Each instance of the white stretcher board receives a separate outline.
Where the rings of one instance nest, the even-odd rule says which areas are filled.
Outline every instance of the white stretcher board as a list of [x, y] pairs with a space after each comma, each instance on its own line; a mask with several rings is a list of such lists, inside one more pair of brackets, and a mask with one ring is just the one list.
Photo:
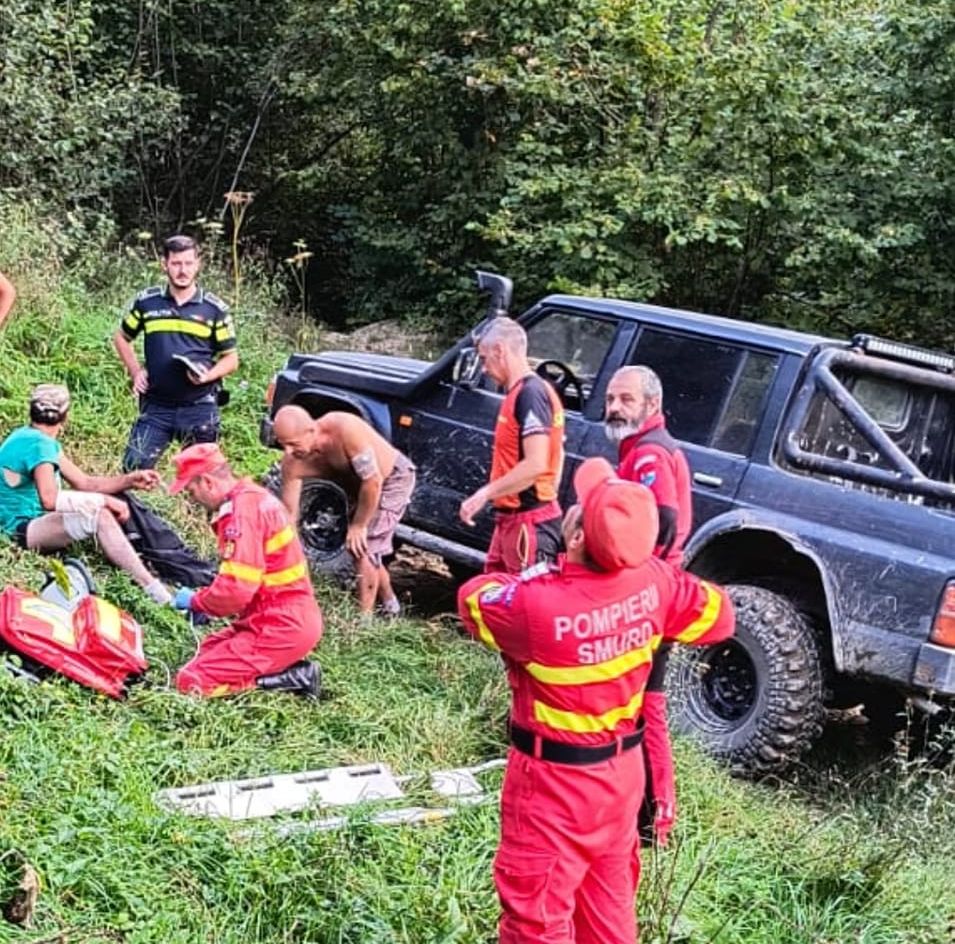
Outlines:
[[[155, 795], [156, 802], [164, 808], [190, 815], [223, 818], [240, 821], [267, 818], [278, 814], [299, 812], [311, 807], [340, 807], [402, 799], [406, 796], [401, 785], [414, 778], [412, 774], [396, 778], [387, 765], [375, 763], [311, 770], [298, 773], [274, 774], [256, 778], [214, 782], [161, 790]], [[487, 797], [475, 774], [504, 765], [504, 760], [493, 760], [473, 767], [434, 771], [429, 776], [430, 790], [442, 798], [463, 804], [480, 802]], [[414, 821], [430, 821], [448, 814], [443, 810], [421, 808]], [[386, 823], [402, 821], [402, 817], [385, 812], [377, 815]]]

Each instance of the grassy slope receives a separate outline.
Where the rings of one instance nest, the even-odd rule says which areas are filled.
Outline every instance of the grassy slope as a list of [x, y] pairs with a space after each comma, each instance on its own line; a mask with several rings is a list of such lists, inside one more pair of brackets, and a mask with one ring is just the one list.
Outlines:
[[[195, 644], [184, 621], [143, 601], [141, 594], [89, 552], [108, 595], [135, 613], [146, 629], [150, 681], [119, 704], [62, 681], [30, 686], [0, 671], [0, 877], [8, 889], [22, 855], [39, 870], [43, 884], [33, 931], [0, 924], [0, 941], [129, 942], [480, 942], [493, 940], [496, 910], [489, 869], [498, 831], [495, 805], [471, 809], [444, 823], [420, 828], [374, 828], [357, 821], [345, 831], [280, 838], [265, 825], [250, 836], [227, 824], [183, 818], [159, 811], [151, 799], [156, 788], [380, 759], [401, 773], [472, 763], [501, 754], [506, 692], [498, 662], [459, 636], [452, 625], [412, 621], [358, 632], [351, 603], [331, 587], [319, 590], [329, 629], [319, 651], [329, 697], [318, 705], [257, 693], [205, 704], [169, 691], [169, 673], [191, 655]], [[945, 925], [955, 909], [950, 879], [955, 819], [947, 777], [888, 765], [882, 776], [844, 784], [826, 774], [809, 773], [807, 788], [772, 789], [733, 782], [681, 743], [678, 751], [682, 814], [676, 849], [646, 862], [641, 907], [645, 941], [665, 940], [679, 911], [671, 941], [780, 942], [940, 942], [952, 939]], [[135, 260], [106, 260], [95, 274], [107, 288], [93, 298], [48, 265], [27, 285], [20, 313], [1, 337], [0, 418], [4, 431], [20, 420], [27, 389], [40, 380], [68, 381], [77, 401], [66, 447], [81, 463], [101, 471], [114, 468], [134, 412], [126, 383], [108, 345], [119, 305], [147, 275]], [[226, 418], [225, 449], [241, 468], [260, 473], [271, 459], [255, 442], [262, 387], [286, 351], [262, 315], [240, 309], [241, 379]], [[43, 569], [41, 559], [0, 544], [4, 581], [36, 587]], [[196, 541], [210, 542], [198, 517], [165, 498], [158, 501]]]

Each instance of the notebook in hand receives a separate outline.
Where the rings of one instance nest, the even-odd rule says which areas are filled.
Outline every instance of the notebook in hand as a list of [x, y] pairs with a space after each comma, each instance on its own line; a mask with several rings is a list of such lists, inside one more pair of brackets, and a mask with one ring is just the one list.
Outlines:
[[186, 369], [197, 377], [201, 378], [210, 370], [210, 365], [195, 361], [185, 355], [179, 354], [173, 354], [172, 359], [180, 362], [185, 365]]

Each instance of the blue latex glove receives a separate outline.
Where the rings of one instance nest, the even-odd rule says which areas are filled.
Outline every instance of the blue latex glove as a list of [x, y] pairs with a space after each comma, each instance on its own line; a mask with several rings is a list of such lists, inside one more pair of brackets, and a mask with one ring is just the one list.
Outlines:
[[176, 591], [172, 601], [172, 605], [175, 609], [187, 611], [191, 609], [191, 602], [196, 592], [194, 589], [182, 587]]

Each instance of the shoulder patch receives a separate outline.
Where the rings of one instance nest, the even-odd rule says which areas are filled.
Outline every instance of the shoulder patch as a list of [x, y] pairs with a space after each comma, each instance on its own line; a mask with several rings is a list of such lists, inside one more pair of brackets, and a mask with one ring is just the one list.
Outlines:
[[241, 529], [238, 520], [233, 517], [229, 521], [225, 523], [223, 530], [223, 536], [226, 540], [227, 544], [236, 541], [241, 535]]
[[145, 289], [138, 294], [135, 301], [139, 301], [164, 294], [164, 290], [163, 286], [152, 286]]
[[655, 469], [650, 469], [639, 472], [638, 479], [638, 483], [649, 488], [656, 481], [657, 475]]
[[550, 562], [544, 561], [525, 568], [521, 573], [519, 577], [521, 582], [527, 582], [549, 573], [555, 570]]
[[203, 294], [203, 300], [209, 303], [224, 313], [229, 312], [229, 306], [220, 298], [212, 292], [204, 291]]
[[213, 514], [210, 520], [211, 524], [217, 524], [221, 519], [230, 515], [233, 513], [233, 501], [230, 498], [220, 505], [218, 509]]

